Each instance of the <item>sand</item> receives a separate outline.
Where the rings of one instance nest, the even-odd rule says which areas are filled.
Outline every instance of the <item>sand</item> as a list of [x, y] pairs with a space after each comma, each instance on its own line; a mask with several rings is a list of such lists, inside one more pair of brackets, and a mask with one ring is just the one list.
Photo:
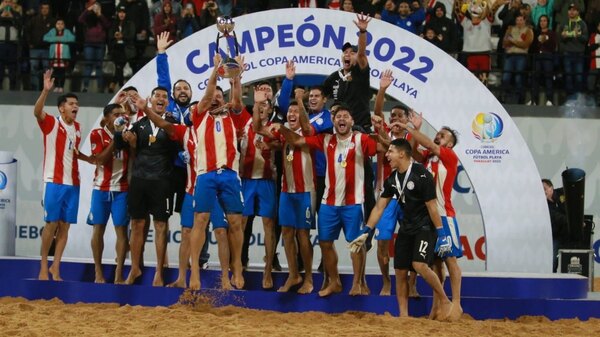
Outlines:
[[[552, 321], [544, 317], [522, 317], [516, 320], [491, 320], [477, 321], [466, 315], [458, 322], [450, 323], [436, 322], [421, 318], [399, 318], [388, 315], [380, 315], [358, 312], [349, 312], [342, 314], [327, 314], [315, 312], [301, 313], [283, 313], [246, 309], [232, 306], [213, 307], [206, 298], [188, 298], [187, 303], [174, 305], [170, 307], [147, 307], [112, 304], [65, 304], [58, 299], [30, 301], [22, 298], [0, 298], [0, 336], [140, 336], [294, 336], [384, 336], [391, 335], [414, 336], [497, 336], [501, 337], [514, 336], [536, 337], [541, 336], [600, 336], [600, 318], [581, 321], [577, 319], [567, 319]], [[596, 279], [596, 285], [600, 287], [600, 279]]]

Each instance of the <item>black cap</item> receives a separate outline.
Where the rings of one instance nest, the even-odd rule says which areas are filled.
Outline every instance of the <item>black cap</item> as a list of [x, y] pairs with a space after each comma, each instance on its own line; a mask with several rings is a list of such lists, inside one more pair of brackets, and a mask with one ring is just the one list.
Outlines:
[[568, 7], [569, 10], [573, 8], [577, 9], [578, 11], [579, 9], [577, 5], [578, 4], [572, 3], [570, 3]]
[[117, 12], [122, 12], [120, 11], [126, 12], [126, 7], [124, 6], [120, 6], [117, 8]]
[[350, 44], [352, 43], [347, 42], [343, 45], [342, 50], [343, 53], [346, 49], [351, 48], [353, 52], [357, 52], [358, 51], [358, 47], [355, 45]]

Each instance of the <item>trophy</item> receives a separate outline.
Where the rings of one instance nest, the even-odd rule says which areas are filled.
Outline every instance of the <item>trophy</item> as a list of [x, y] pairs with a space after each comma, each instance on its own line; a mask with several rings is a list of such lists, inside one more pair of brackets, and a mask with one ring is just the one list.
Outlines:
[[242, 70], [241, 66], [235, 59], [230, 56], [231, 55], [228, 41], [226, 40], [229, 38], [233, 38], [235, 49], [235, 56], [239, 55], [239, 47], [234, 29], [235, 23], [231, 17], [227, 16], [217, 17], [216, 25], [218, 30], [216, 42], [216, 52], [219, 52], [219, 40], [225, 37], [227, 53], [227, 57], [223, 58], [219, 65], [215, 65], [218, 67], [217, 72], [220, 77], [227, 78], [233, 78], [239, 76]]

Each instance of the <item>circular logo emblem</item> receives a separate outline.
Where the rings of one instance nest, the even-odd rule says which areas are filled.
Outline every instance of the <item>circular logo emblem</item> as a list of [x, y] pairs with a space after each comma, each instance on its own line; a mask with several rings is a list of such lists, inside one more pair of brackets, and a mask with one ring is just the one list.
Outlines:
[[4, 172], [0, 171], [0, 190], [4, 190], [6, 187], [8, 180], [7, 182], [7, 177]]
[[406, 187], [409, 190], [413, 190], [415, 186], [414, 187], [414, 182], [412, 181], [408, 181]]

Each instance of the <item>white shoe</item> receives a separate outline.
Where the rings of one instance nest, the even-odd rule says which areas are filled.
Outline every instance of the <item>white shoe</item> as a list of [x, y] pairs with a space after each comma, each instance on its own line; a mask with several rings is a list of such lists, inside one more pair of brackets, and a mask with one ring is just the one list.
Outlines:
[[547, 100], [545, 105], [548, 106], [553, 106], [553, 105], [552, 101], [548, 100]]
[[528, 106], [534, 106], [537, 104], [531, 100], [530, 100], [525, 104]]

